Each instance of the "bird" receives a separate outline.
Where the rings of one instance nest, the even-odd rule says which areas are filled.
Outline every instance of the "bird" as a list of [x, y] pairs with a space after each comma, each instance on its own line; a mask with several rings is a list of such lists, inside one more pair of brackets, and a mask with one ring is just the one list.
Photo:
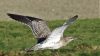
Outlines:
[[37, 41], [36, 45], [34, 45], [26, 50], [27, 52], [32, 51], [42, 50], [47, 49], [54, 49], [52, 50], [58, 49], [64, 46], [65, 46], [73, 40], [75, 40], [75, 38], [71, 37], [73, 36], [65, 37], [64, 38], [63, 34], [65, 30], [66, 29], [72, 24], [75, 22], [78, 17], [78, 15], [76, 15], [72, 17], [67, 20], [60, 26], [51, 31], [49, 27], [47, 26], [47, 22], [45, 20], [38, 18], [30, 16], [18, 15], [20, 14], [7, 13], [8, 16], [13, 19], [19, 22], [21, 22], [25, 24], [30, 27], [33, 33], [33, 34], [37, 40]]

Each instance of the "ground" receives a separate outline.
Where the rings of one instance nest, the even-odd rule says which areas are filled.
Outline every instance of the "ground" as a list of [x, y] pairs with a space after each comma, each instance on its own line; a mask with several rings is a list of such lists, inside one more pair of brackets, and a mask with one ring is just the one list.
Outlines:
[[86, 18], [90, 18], [88, 19], [95, 18], [100, 18], [100, 6], [99, 2], [100, 0], [8, 0], [10, 1], [6, 0], [0, 0], [0, 20], [10, 20], [6, 14], [9, 12], [10, 13], [14, 13], [19, 14], [32, 16], [42, 18], [46, 20], [62, 19], [65, 19], [73, 16], [77, 14], [81, 19]]
[[[57, 53], [58, 51], [59, 56], [100, 56], [100, 19], [80, 19], [82, 20], [78, 20], [72, 25], [67, 29], [65, 30], [64, 35], [65, 36], [73, 36], [74, 38], [78, 38], [77, 39], [73, 41], [66, 46], [60, 49], [56, 50]], [[31, 55], [23, 53], [23, 50], [26, 48], [30, 47], [36, 43], [36, 41], [33, 35], [32, 34], [31, 29], [25, 25], [20, 23], [13, 20], [11, 21], [0, 21], [0, 56], [4, 56], [2, 55], [7, 56], [52, 56], [52, 50], [47, 50], [32, 52], [32, 54]], [[49, 21], [47, 22], [50, 28], [53, 29], [61, 25], [62, 25], [65, 20], [57, 20], [53, 21]]]

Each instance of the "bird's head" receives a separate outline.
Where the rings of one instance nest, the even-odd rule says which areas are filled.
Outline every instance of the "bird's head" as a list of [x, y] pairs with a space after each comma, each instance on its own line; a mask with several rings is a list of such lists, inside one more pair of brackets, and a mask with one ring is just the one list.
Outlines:
[[71, 41], [75, 39], [72, 37], [65, 37], [64, 39], [67, 43], [67, 41]]
[[72, 41], [73, 40], [77, 39], [76, 38], [70, 37], [65, 37], [64, 39], [65, 45]]

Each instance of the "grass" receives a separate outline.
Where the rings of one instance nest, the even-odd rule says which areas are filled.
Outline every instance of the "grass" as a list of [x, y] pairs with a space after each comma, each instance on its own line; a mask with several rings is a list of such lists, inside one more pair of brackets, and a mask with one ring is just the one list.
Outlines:
[[[59, 56], [100, 56], [100, 19], [85, 19], [83, 20], [78, 20], [72, 25], [67, 29], [65, 30], [64, 35], [65, 36], [72, 36], [76, 38], [78, 38], [78, 39], [71, 42], [71, 43], [64, 47], [55, 51], [58, 52]], [[36, 43], [36, 41], [33, 35], [32, 34], [31, 29], [30, 31], [29, 27], [25, 26], [25, 25], [15, 21], [0, 21], [0, 56], [4, 56], [2, 55], [7, 56], [52, 56], [52, 51], [50, 50], [46, 50], [34, 52], [30, 55], [26, 54], [22, 52], [25, 48], [31, 47], [32, 45]], [[56, 21], [51, 21], [47, 22], [50, 24], [48, 24], [51, 29], [53, 29], [61, 25], [62, 25], [65, 20], [54, 20]]]

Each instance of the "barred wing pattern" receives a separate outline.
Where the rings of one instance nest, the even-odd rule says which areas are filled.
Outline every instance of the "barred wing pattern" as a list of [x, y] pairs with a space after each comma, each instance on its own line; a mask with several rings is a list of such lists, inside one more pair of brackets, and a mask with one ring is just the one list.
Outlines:
[[[59, 47], [59, 44], [58, 46], [55, 44], [59, 43], [60, 40], [61, 42], [61, 37], [63, 40], [63, 36], [64, 30], [68, 28], [68, 26], [69, 26], [73, 23], [75, 22], [78, 17], [78, 15], [75, 16], [66, 21], [62, 26], [58, 27], [51, 32], [51, 33], [46, 40], [41, 43], [39, 43], [31, 48], [29, 49], [32, 50], [38, 50], [44, 48], [50, 48], [48, 47], [52, 48], [56, 48]], [[56, 45], [56, 47], [54, 46]]]
[[31, 26], [34, 33], [37, 38], [43, 38], [44, 36], [44, 38], [48, 36], [51, 32], [47, 25], [46, 26], [46, 22], [42, 21], [37, 21], [39, 22], [35, 21], [32, 21], [32, 26]]
[[7, 13], [8, 16], [11, 16], [9, 17], [17, 21], [24, 23], [29, 26], [32, 30], [33, 34], [34, 34], [38, 41], [38, 43], [43, 42], [41, 41], [45, 41], [43, 40], [47, 38], [47, 37], [51, 32], [48, 26], [47, 26], [45, 21], [41, 19], [33, 17], [20, 15], [15, 14]]

